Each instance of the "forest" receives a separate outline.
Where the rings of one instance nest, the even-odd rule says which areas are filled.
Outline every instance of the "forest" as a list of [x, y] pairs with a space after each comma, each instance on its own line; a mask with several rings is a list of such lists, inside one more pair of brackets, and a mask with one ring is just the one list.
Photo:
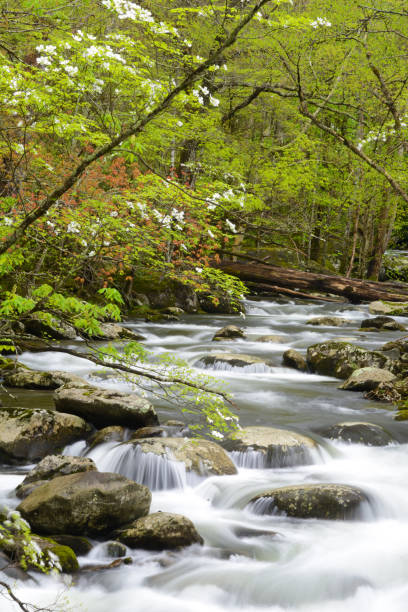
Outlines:
[[[132, 485], [161, 491], [194, 481], [160, 464], [154, 483], [134, 467], [142, 453], [164, 456], [159, 441], [168, 437], [172, 457], [193, 471], [206, 464], [210, 477], [243, 478], [240, 468], [293, 468], [301, 479], [300, 465], [319, 464], [321, 437], [331, 439], [343, 411], [353, 412], [354, 404], [342, 406], [343, 391], [327, 391], [330, 417], [320, 406], [328, 377], [345, 380], [338, 389], [366, 392], [358, 407], [374, 414], [365, 433], [336, 434], [336, 439], [359, 444], [368, 435], [366, 448], [397, 443], [403, 448], [408, 437], [404, 422], [408, 417], [408, 343], [401, 336], [408, 307], [408, 171], [408, 8], [404, 0], [213, 0], [142, 0], [0, 0], [0, 463], [20, 476], [13, 494], [23, 500], [16, 511], [0, 507], [0, 557], [20, 569], [73, 574], [78, 559], [66, 561], [59, 549], [80, 546], [64, 536], [119, 539], [123, 546], [164, 550], [131, 530], [121, 515], [105, 524], [105, 514], [87, 517], [87, 527], [66, 523], [54, 529], [25, 503], [36, 491], [20, 494], [21, 466], [49, 459], [54, 456], [92, 463], [94, 467], [55, 468], [60, 478], [95, 470], [98, 488], [126, 486], [107, 477], [130, 478]], [[315, 612], [374, 609], [348, 586], [328, 577], [325, 589], [305, 590], [301, 606], [291, 590], [271, 591], [265, 578], [265, 597], [230, 600], [209, 597], [207, 612], [263, 607]], [[160, 512], [179, 508], [160, 491], [155, 514], [149, 514], [148, 494], [133, 490], [140, 514], [126, 507], [125, 493], [117, 488], [128, 521], [154, 518], [146, 528], [155, 533], [191, 530], [188, 544], [217, 546], [195, 503], [193, 514], [202, 528], [161, 525]], [[71, 433], [64, 437], [59, 423], [37, 425], [43, 437], [10, 443], [36, 399], [39, 411], [69, 412]], [[0, 595], [23, 612], [78, 609], [84, 599], [74, 591], [75, 604], [42, 604], [29, 589], [22, 597], [0, 573]], [[344, 490], [334, 471], [324, 492], [352, 510], [370, 504], [370, 496], [344, 467]], [[263, 400], [254, 400], [260, 412], [252, 412], [236, 368], [245, 370], [251, 394], [282, 399], [282, 407], [267, 416]], [[155, 594], [140, 591], [144, 605], [175, 611], [177, 597], [155, 601], [161, 586], [145, 575]], [[279, 499], [254, 488], [239, 508], [251, 503], [264, 516], [266, 499]], [[149, 441], [118, 459], [109, 445], [138, 438]], [[104, 551], [94, 558], [93, 571], [105, 572], [122, 564]], [[317, 403], [302, 415], [287, 406], [309, 405], [306, 376]], [[109, 414], [102, 414], [111, 389], [123, 395]], [[286, 497], [278, 509], [299, 520], [311, 520], [304, 508], [291, 515]], [[325, 516], [318, 509], [313, 520], [345, 518], [331, 505]], [[190, 612], [198, 597], [188, 595], [179, 612]], [[252, 528], [262, 536], [262, 521], [255, 526], [240, 526], [245, 541]], [[280, 556], [254, 547], [256, 561]], [[352, 591], [352, 608], [325, 606], [331, 597], [345, 606]], [[50, 517], [66, 512], [41, 500]], [[223, 543], [239, 556], [248, 544]], [[287, 425], [295, 426], [294, 438], [282, 439]], [[282, 363], [285, 369], [275, 388], [271, 382]], [[196, 437], [187, 451], [176, 441]], [[106, 610], [89, 595], [89, 609]], [[91, 407], [84, 395], [102, 394]], [[106, 458], [91, 453], [104, 443]], [[404, 609], [384, 598], [392, 612]], [[56, 537], [52, 550], [41, 538]], [[352, 377], [366, 368], [363, 382]], [[166, 588], [180, 593], [169, 578]], [[87, 439], [83, 450], [70, 448]], [[168, 406], [177, 406], [180, 422]], [[186, 545], [182, 536], [172, 548]], [[137, 609], [120, 604], [120, 612]]]

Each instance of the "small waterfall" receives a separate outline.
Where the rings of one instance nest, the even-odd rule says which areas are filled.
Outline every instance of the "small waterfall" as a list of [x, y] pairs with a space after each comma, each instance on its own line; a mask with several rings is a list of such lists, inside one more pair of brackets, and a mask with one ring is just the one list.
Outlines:
[[265, 363], [256, 363], [244, 366], [234, 366], [224, 361], [219, 361], [217, 360], [210, 363], [206, 363], [203, 358], [194, 364], [195, 367], [202, 369], [216, 371], [224, 371], [252, 373], [271, 373], [273, 366], [269, 366]]
[[266, 462], [266, 454], [260, 451], [258, 451], [251, 449], [244, 451], [231, 451], [229, 454], [232, 460], [236, 466], [240, 468], [255, 469], [263, 469], [267, 467]]
[[178, 488], [184, 488], [191, 479], [187, 477], [186, 469], [184, 463], [170, 458], [166, 456], [143, 452], [139, 445], [127, 444], [115, 444], [110, 443], [99, 445], [86, 455], [93, 459], [100, 471], [115, 472], [146, 486], [152, 490], [158, 490]]
[[280, 468], [293, 467], [299, 465], [305, 465], [317, 463], [318, 459], [316, 452], [303, 446], [299, 446], [291, 448], [272, 447], [265, 452], [249, 448], [244, 451], [230, 451], [229, 455], [236, 466], [240, 468], [255, 469]]

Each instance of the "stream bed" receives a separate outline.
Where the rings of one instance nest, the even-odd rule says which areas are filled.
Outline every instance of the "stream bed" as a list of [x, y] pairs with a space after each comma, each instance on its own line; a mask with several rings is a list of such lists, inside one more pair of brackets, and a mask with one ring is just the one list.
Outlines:
[[[129, 327], [139, 330], [146, 337], [145, 346], [155, 354], [172, 352], [192, 365], [211, 352], [239, 352], [269, 359], [273, 365], [233, 368], [229, 366], [206, 368], [206, 372], [223, 380], [234, 397], [241, 425], [260, 425], [289, 429], [312, 436], [319, 444], [309, 465], [267, 470], [254, 461], [241, 462], [237, 475], [185, 478], [185, 473], [154, 486], [151, 510], [181, 513], [191, 519], [206, 543], [175, 552], [152, 552], [128, 549], [134, 564], [104, 571], [79, 573], [73, 585], [59, 577], [39, 576], [14, 588], [21, 599], [54, 609], [95, 612], [227, 612], [288, 611], [311, 612], [406, 612], [408, 599], [408, 423], [394, 421], [392, 405], [365, 400], [363, 394], [338, 390], [339, 380], [282, 367], [282, 353], [290, 347], [305, 353], [307, 346], [330, 339], [340, 338], [371, 349], [404, 335], [400, 332], [368, 332], [359, 330], [361, 320], [368, 317], [368, 307], [339, 303], [251, 300], [246, 301], [247, 316], [185, 315], [177, 323], [129, 323]], [[360, 487], [369, 499], [357, 519], [341, 521], [289, 518], [278, 514], [258, 515], [245, 506], [251, 498], [265, 490], [288, 484], [339, 483]], [[346, 421], [363, 421], [382, 425], [396, 442], [382, 448], [328, 441], [316, 432], [324, 426]], [[19, 360], [37, 370], [59, 369], [92, 378], [93, 384], [129, 392], [129, 385], [115, 377], [94, 378], [95, 365], [61, 353], [24, 353]], [[102, 471], [123, 471], [137, 479], [137, 471], [118, 460], [117, 443], [109, 442], [88, 453], [84, 442], [67, 447], [66, 454], [88, 454]], [[12, 493], [28, 468], [11, 469], [3, 465], [0, 477], [0, 502], [12, 507], [19, 503]], [[17, 391], [19, 406], [52, 406], [52, 392]], [[216, 330], [228, 324], [236, 324], [245, 330], [247, 339], [210, 342]], [[353, 322], [343, 327], [313, 327], [305, 324], [309, 318], [325, 315], [343, 316]], [[85, 557], [78, 558], [82, 566], [113, 561], [100, 543]], [[173, 408], [154, 402], [160, 419], [186, 419]], [[285, 336], [281, 342], [256, 342], [257, 337], [268, 334]], [[1, 612], [18, 610], [16, 604], [0, 599]]]

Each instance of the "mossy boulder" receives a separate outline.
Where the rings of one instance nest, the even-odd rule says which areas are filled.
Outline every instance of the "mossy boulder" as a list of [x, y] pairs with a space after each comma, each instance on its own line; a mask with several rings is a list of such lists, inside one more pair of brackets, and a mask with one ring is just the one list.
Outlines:
[[137, 341], [141, 341], [145, 339], [141, 334], [125, 327], [117, 323], [108, 322], [106, 323], [98, 323], [101, 331], [97, 336], [92, 336], [92, 339], [99, 340], [120, 340], [125, 339]]
[[353, 371], [352, 373], [343, 384], [339, 386], [339, 389], [354, 391], [370, 391], [376, 388], [381, 383], [389, 383], [396, 380], [396, 376], [389, 371], [380, 368], [372, 367], [365, 367]]
[[309, 518], [322, 519], [337, 519], [355, 518], [362, 502], [368, 501], [366, 494], [359, 488], [341, 484], [310, 484], [308, 485], [296, 485], [272, 489], [254, 497], [250, 502], [252, 511], [261, 514], [272, 514], [278, 512], [285, 514], [290, 517], [305, 519]]
[[38, 317], [34, 317], [24, 320], [25, 331], [29, 334], [42, 338], [49, 338], [57, 340], [73, 340], [77, 337], [77, 333], [74, 327], [59, 319], [53, 318], [49, 321], [46, 322]]
[[118, 425], [134, 428], [158, 424], [158, 417], [152, 405], [145, 399], [135, 394], [127, 394], [116, 391], [100, 389], [90, 386], [78, 388], [69, 384], [58, 389], [54, 395], [54, 399], [57, 411], [65, 412], [77, 415], [99, 427]]
[[188, 546], [194, 544], [203, 544], [203, 539], [198, 533], [193, 523], [186, 516], [164, 512], [156, 512], [140, 519], [134, 522], [118, 533], [118, 539], [131, 548], [142, 548], [152, 550], [158, 550], [173, 549]]
[[4, 384], [9, 387], [21, 388], [37, 390], [54, 390], [66, 384], [74, 384], [79, 387], [87, 385], [86, 381], [80, 377], [61, 371], [36, 371], [19, 365], [13, 370], [7, 371], [3, 373], [4, 380]]
[[207, 366], [221, 369], [226, 369], [228, 366], [241, 368], [251, 366], [265, 366], [270, 367], [273, 365], [271, 361], [266, 359], [261, 358], [245, 354], [235, 353], [217, 353], [215, 354], [211, 354], [200, 359], [195, 365], [197, 367]]
[[49, 537], [58, 544], [69, 547], [74, 551], [76, 555], [81, 556], [86, 555], [92, 550], [93, 546], [90, 541], [86, 538], [82, 536], [75, 536], [67, 534], [53, 534]]
[[306, 325], [319, 326], [323, 326], [340, 327], [354, 323], [352, 321], [341, 317], [333, 316], [319, 316], [310, 319], [306, 321]]
[[74, 457], [58, 455], [49, 455], [40, 461], [35, 468], [30, 471], [22, 482], [16, 489], [16, 494], [20, 499], [24, 498], [34, 490], [38, 486], [40, 486], [53, 478], [81, 472], [93, 471], [97, 470], [95, 463], [92, 459], [85, 457]]
[[329, 439], [335, 440], [339, 440], [350, 443], [361, 444], [369, 446], [386, 446], [392, 442], [392, 436], [382, 427], [376, 424], [365, 422], [345, 422], [338, 423], [319, 431], [319, 434]]
[[361, 329], [368, 331], [374, 331], [378, 330], [389, 331], [406, 331], [406, 327], [403, 325], [397, 322], [392, 318], [387, 316], [379, 316], [375, 317], [366, 319], [361, 322]]
[[80, 417], [51, 410], [40, 409], [12, 408], [0, 407], [0, 457], [6, 461], [19, 461], [39, 459], [76, 441], [87, 437], [91, 430], [88, 424]]
[[283, 353], [282, 362], [283, 366], [295, 369], [303, 372], [307, 371], [307, 363], [305, 359], [302, 354], [297, 351], [293, 349], [289, 349]]
[[364, 398], [375, 401], [379, 401], [391, 403], [398, 402], [402, 397], [401, 393], [397, 390], [397, 385], [399, 381], [394, 382], [384, 382], [379, 384], [373, 389], [364, 393]]
[[369, 303], [369, 312], [372, 314], [384, 315], [397, 316], [408, 316], [408, 302], [392, 302], [382, 301], [377, 301]]
[[244, 338], [246, 337], [244, 330], [234, 325], [229, 325], [222, 328], [215, 333], [212, 339], [214, 341], [221, 341], [225, 339], [229, 339]]
[[372, 367], [384, 369], [391, 369], [393, 364], [381, 351], [371, 351], [347, 342], [328, 341], [310, 346], [307, 350], [307, 363], [310, 370], [319, 374], [344, 379], [348, 378], [354, 371], [361, 368]]
[[[247, 453], [249, 451], [257, 451], [263, 455], [265, 467], [283, 467], [293, 465], [308, 463], [311, 461], [311, 451], [317, 448], [316, 442], [310, 437], [288, 430], [257, 426], [243, 428], [230, 434], [223, 445], [228, 451], [233, 452]], [[239, 464], [239, 456], [236, 458]], [[245, 464], [244, 460], [240, 462]]]
[[50, 534], [54, 533], [80, 535], [99, 535], [115, 529], [131, 521], [148, 514], [151, 501], [151, 494], [148, 488], [117, 474], [95, 472], [79, 473], [58, 477], [39, 487], [23, 500], [17, 508], [35, 531], [42, 534]]
[[140, 449], [144, 453], [152, 453], [159, 456], [178, 461], [183, 462], [187, 471], [191, 471], [203, 476], [213, 475], [236, 474], [237, 471], [235, 466], [222, 447], [216, 443], [208, 440], [189, 439], [177, 437], [170, 438], [158, 438], [146, 438], [132, 441], [133, 446]]

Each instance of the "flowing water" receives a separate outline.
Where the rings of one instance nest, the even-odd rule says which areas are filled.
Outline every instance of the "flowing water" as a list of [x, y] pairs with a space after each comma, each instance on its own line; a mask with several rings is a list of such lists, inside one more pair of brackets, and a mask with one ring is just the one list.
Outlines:
[[[171, 352], [193, 364], [211, 352], [239, 352], [267, 358], [272, 366], [233, 368], [219, 365], [210, 372], [225, 382], [237, 401], [241, 425], [261, 425], [283, 427], [313, 436], [320, 447], [308, 457], [307, 465], [289, 465], [285, 468], [267, 467], [257, 452], [231, 454], [239, 468], [236, 476], [192, 478], [178, 462], [160, 459], [141, 462], [136, 452], [109, 442], [89, 452], [101, 470], [118, 472], [149, 484], [153, 490], [152, 511], [162, 510], [184, 514], [192, 520], [205, 541], [203, 548], [196, 545], [182, 551], [158, 553], [128, 550], [134, 564], [103, 572], [83, 572], [71, 586], [64, 587], [60, 578], [43, 577], [16, 587], [20, 599], [49, 606], [59, 595], [61, 610], [115, 612], [254, 612], [267, 611], [330, 612], [406, 612], [408, 601], [408, 423], [393, 421], [391, 406], [363, 400], [362, 394], [337, 390], [339, 382], [332, 378], [302, 373], [280, 366], [282, 354], [289, 347], [304, 352], [308, 345], [334, 338], [344, 338], [369, 348], [377, 348], [401, 332], [359, 332], [360, 321], [367, 316], [367, 307], [336, 304], [281, 301], [248, 301], [246, 319], [232, 316], [187, 316], [173, 324], [134, 324], [146, 337], [146, 346], [155, 354]], [[321, 482], [350, 484], [362, 488], [369, 499], [354, 520], [334, 521], [291, 519], [278, 514], [259, 514], [256, 507], [246, 506], [251, 498], [265, 490], [284, 485]], [[326, 441], [316, 433], [321, 427], [344, 421], [366, 421], [383, 425], [396, 442], [383, 448]], [[20, 361], [38, 370], [61, 369], [91, 377], [93, 364], [61, 354], [25, 353]], [[0, 503], [18, 504], [11, 492], [22, 479], [22, 472], [4, 469], [0, 479]], [[211, 343], [211, 338], [217, 329], [232, 322], [246, 329], [248, 339]], [[344, 328], [306, 326], [310, 317], [329, 314], [343, 316], [354, 321]], [[24, 405], [51, 405], [51, 393], [19, 392], [17, 401]], [[79, 561], [83, 566], [111, 561], [102, 543]], [[93, 378], [94, 384], [129, 391], [127, 384], [114, 377]], [[181, 418], [173, 408], [158, 405], [161, 420]], [[257, 337], [273, 333], [285, 336], [281, 343], [256, 342]], [[88, 450], [83, 442], [66, 449], [67, 454], [85, 454]], [[0, 609], [7, 612], [18, 608], [2, 599]]]

